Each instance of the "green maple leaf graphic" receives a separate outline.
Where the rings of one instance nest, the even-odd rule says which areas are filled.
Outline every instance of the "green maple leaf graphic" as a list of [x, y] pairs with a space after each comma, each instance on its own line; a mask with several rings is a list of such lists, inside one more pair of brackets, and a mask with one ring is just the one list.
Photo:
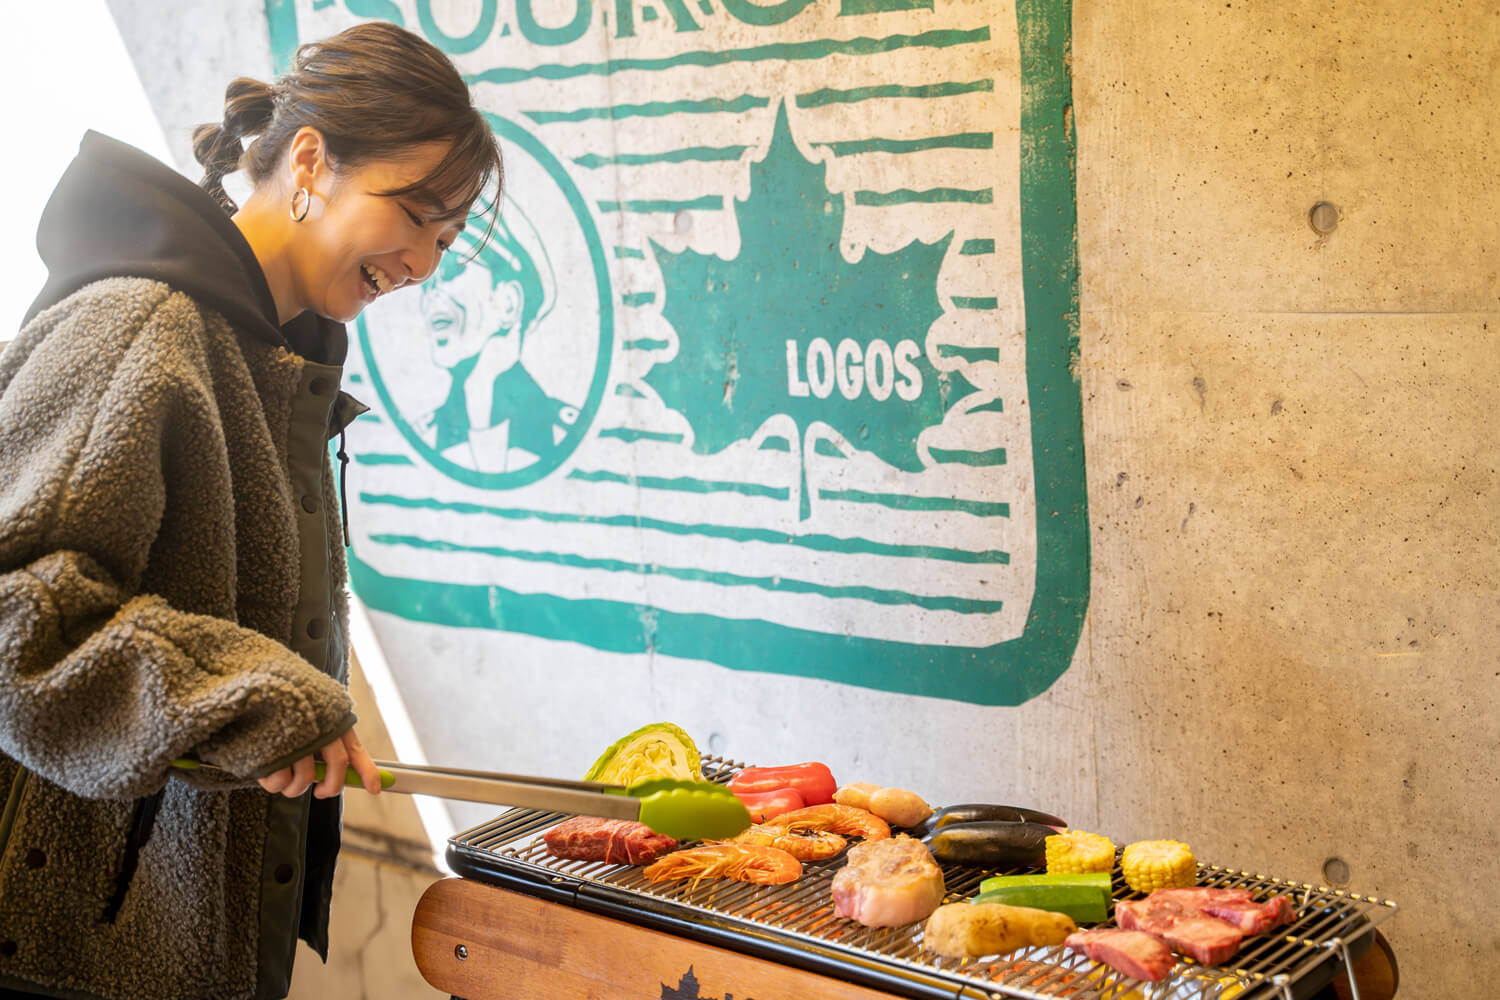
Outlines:
[[[800, 515], [811, 515], [805, 472], [811, 425], [818, 421], [836, 428], [853, 447], [873, 453], [899, 469], [915, 473], [925, 468], [916, 446], [917, 432], [940, 421], [951, 403], [975, 389], [958, 372], [938, 372], [927, 360], [924, 346], [928, 328], [943, 312], [936, 293], [937, 275], [953, 233], [931, 245], [915, 241], [893, 254], [868, 251], [852, 264], [840, 252], [844, 218], [844, 199], [827, 190], [825, 164], [809, 162], [796, 148], [783, 103], [765, 159], [750, 165], [750, 196], [735, 207], [742, 242], [739, 256], [729, 260], [688, 250], [675, 254], [652, 242], [665, 284], [663, 315], [679, 334], [679, 352], [673, 363], [655, 366], [647, 378], [668, 406], [685, 414], [694, 429], [693, 451], [707, 455], [753, 435], [770, 417], [791, 416], [805, 439], [786, 443], [799, 452], [801, 468]], [[857, 345], [858, 361], [840, 385], [835, 356], [846, 339]]]

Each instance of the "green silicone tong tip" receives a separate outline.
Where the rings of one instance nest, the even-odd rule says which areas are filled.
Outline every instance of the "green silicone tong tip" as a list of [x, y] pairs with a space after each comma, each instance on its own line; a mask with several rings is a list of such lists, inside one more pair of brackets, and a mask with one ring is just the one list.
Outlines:
[[726, 787], [708, 782], [697, 782], [668, 778], [657, 778], [636, 783], [619, 793], [639, 799], [639, 821], [653, 830], [681, 841], [729, 839], [751, 826], [749, 813], [743, 803]]

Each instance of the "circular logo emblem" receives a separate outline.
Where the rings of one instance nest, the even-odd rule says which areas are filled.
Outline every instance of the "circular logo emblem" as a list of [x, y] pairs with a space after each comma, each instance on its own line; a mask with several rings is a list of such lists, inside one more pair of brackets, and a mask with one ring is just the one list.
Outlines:
[[356, 337], [376, 394], [387, 415], [412, 449], [436, 470], [462, 483], [490, 489], [510, 489], [536, 482], [560, 467], [584, 437], [604, 395], [612, 352], [613, 313], [611, 287], [603, 248], [584, 199], [556, 158], [522, 127], [487, 113], [504, 155], [505, 186], [499, 218], [488, 241], [481, 245], [482, 233], [465, 232], [418, 293], [391, 297], [356, 320]]

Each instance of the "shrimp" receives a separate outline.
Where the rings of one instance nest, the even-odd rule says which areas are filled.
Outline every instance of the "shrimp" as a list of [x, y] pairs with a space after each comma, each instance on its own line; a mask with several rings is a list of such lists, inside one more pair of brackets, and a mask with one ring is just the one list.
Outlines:
[[823, 804], [792, 811], [778, 816], [762, 824], [770, 828], [800, 833], [811, 831], [824, 831], [846, 836], [862, 837], [867, 840], [882, 840], [890, 837], [890, 826], [886, 821], [866, 810], [840, 804]]
[[847, 842], [844, 837], [831, 832], [790, 830], [773, 828], [765, 825], [754, 825], [725, 843], [773, 847], [787, 852], [802, 862], [831, 858], [843, 850]]
[[642, 870], [644, 877], [652, 883], [675, 879], [692, 878], [694, 889], [703, 878], [718, 877], [760, 884], [782, 884], [794, 881], [803, 873], [801, 863], [789, 853], [773, 847], [722, 842], [678, 851], [669, 854]]

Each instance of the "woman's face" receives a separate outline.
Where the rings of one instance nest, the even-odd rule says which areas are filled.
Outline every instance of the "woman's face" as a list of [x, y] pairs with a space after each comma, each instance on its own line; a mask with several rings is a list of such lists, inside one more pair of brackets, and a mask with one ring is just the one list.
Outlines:
[[434, 271], [441, 255], [462, 230], [468, 207], [448, 208], [433, 205], [416, 196], [391, 196], [380, 193], [405, 187], [426, 177], [446, 153], [446, 145], [435, 143], [418, 146], [404, 158], [372, 161], [338, 170], [329, 184], [323, 205], [313, 204], [308, 216], [293, 229], [293, 277], [301, 301], [312, 311], [336, 321], [349, 322], [379, 296], [409, 285], [419, 285]]

